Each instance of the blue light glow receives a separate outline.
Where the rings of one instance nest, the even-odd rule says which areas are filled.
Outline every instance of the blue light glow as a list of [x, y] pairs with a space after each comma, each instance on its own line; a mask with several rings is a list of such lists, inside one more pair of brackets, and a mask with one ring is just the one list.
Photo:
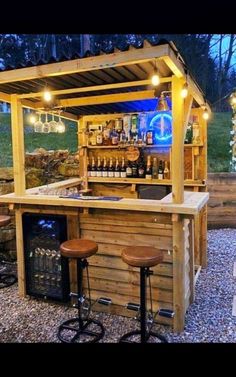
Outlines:
[[155, 115], [151, 117], [148, 122], [149, 125], [147, 129], [149, 129], [153, 131], [154, 135], [154, 144], [162, 145], [163, 144], [171, 144], [172, 142], [172, 116], [169, 112], [163, 111], [161, 112], [155, 112]]

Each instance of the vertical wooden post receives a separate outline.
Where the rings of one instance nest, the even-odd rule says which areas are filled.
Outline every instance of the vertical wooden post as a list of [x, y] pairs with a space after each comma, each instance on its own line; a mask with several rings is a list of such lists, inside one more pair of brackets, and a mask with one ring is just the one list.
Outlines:
[[175, 314], [174, 317], [174, 331], [179, 332], [183, 331], [184, 327], [185, 315], [185, 259], [184, 250], [185, 252], [184, 244], [185, 240], [184, 236], [184, 222], [180, 215], [172, 215], [173, 229], [173, 305]]
[[25, 195], [25, 159], [24, 140], [23, 117], [23, 111], [21, 103], [16, 94], [11, 94], [11, 115], [12, 137], [13, 163], [14, 179], [14, 190], [16, 195]]
[[78, 145], [80, 146], [80, 150], [79, 154], [80, 158], [79, 168], [80, 172], [80, 177], [83, 177], [83, 189], [88, 189], [88, 185], [87, 166], [87, 150], [86, 145], [87, 147], [87, 141], [86, 124], [83, 117], [78, 122]]
[[201, 266], [203, 267], [207, 267], [207, 205], [205, 205], [201, 211], [200, 213], [201, 219], [201, 233], [200, 240], [201, 258]]
[[[79, 216], [79, 212], [77, 211], [76, 210], [75, 215], [67, 215], [67, 233], [68, 239], [79, 238], [80, 236]], [[77, 292], [77, 268], [76, 261], [70, 259], [69, 263], [70, 285], [71, 292]], [[72, 302], [73, 304], [73, 299]]]
[[16, 232], [16, 239], [17, 259], [18, 279], [18, 288], [19, 294], [22, 298], [26, 296], [26, 291], [25, 270], [24, 249], [23, 239], [23, 235], [22, 216], [22, 210], [18, 208], [15, 211]]
[[189, 232], [190, 230], [189, 239], [189, 248], [190, 258], [189, 262], [190, 270], [189, 272], [190, 276], [190, 298], [189, 303], [191, 304], [194, 302], [195, 298], [195, 286], [194, 281], [195, 273], [194, 254], [194, 221], [195, 220], [191, 219], [189, 225]]
[[180, 79], [173, 75], [172, 80], [172, 96], [173, 100], [172, 105], [173, 127], [172, 157], [171, 163], [172, 179], [172, 193], [173, 203], [179, 204], [184, 202], [184, 197], [184, 101], [181, 95], [181, 91], [183, 84], [183, 79]]

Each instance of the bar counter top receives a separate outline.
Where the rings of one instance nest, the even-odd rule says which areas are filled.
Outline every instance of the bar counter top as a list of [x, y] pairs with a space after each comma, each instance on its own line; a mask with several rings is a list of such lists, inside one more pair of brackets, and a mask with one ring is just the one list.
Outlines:
[[[62, 198], [58, 196], [41, 194], [38, 191], [39, 188], [27, 189], [25, 195], [17, 195], [13, 193], [0, 196], [0, 203], [29, 205], [50, 206], [59, 206], [85, 208], [96, 208], [141, 211], [152, 212], [171, 213], [195, 215], [200, 211], [207, 202], [209, 198], [209, 193], [205, 192], [192, 192], [188, 191], [184, 192], [184, 202], [181, 204], [176, 204], [172, 203], [172, 192], [160, 200], [138, 199], [123, 198], [119, 201], [103, 200], [89, 200], [66, 198]], [[69, 187], [81, 181], [75, 178], [69, 180], [49, 185], [49, 187]]]

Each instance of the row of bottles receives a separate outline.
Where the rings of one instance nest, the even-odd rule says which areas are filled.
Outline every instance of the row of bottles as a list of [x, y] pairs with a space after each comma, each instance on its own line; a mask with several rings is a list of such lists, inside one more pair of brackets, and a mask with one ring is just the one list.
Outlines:
[[89, 130], [89, 136], [88, 140], [90, 146], [103, 146], [127, 144], [142, 145], [153, 145], [154, 143], [153, 131], [151, 130], [144, 131], [144, 128], [140, 126], [140, 124], [145, 114], [127, 114], [122, 117], [115, 119], [110, 120], [101, 124], [97, 130]]
[[111, 156], [108, 160], [106, 156], [101, 159], [100, 155], [97, 158], [97, 162], [95, 162], [95, 158], [93, 155], [90, 165], [89, 157], [87, 164], [88, 177], [118, 178], [135, 178], [158, 179], [160, 180], [165, 179], [170, 179], [170, 172], [168, 164], [168, 161], [160, 160], [159, 163], [157, 158], [150, 155], [147, 156], [147, 160], [146, 163], [142, 154], [137, 161], [125, 161], [125, 157], [122, 157], [121, 160], [117, 157], [115, 159], [115, 164]]

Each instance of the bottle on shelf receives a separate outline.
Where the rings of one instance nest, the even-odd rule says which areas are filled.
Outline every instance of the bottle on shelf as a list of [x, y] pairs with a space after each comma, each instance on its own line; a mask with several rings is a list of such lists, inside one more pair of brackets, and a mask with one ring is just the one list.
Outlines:
[[121, 178], [126, 178], [126, 170], [125, 159], [126, 158], [122, 157], [121, 169], [120, 170]]
[[142, 148], [140, 151], [140, 155], [138, 165], [138, 177], [141, 178], [145, 178], [145, 165], [143, 153]]
[[119, 141], [119, 135], [115, 129], [113, 129], [111, 133], [111, 144], [114, 145], [118, 145]]
[[122, 118], [119, 118], [115, 119], [115, 131], [119, 134], [122, 132], [123, 128], [123, 120]]
[[132, 114], [131, 117], [131, 139], [133, 140], [134, 144], [137, 143], [138, 139], [138, 115], [136, 114]]
[[164, 165], [164, 179], [165, 179], [169, 180], [170, 178], [170, 171], [168, 166], [168, 162], [169, 161], [165, 160]]
[[132, 176], [132, 168], [131, 163], [129, 160], [126, 168], [126, 173], [127, 179], [128, 177], [131, 178]]
[[91, 173], [91, 177], [96, 177], [97, 175], [96, 165], [94, 156], [93, 155], [92, 160]]
[[90, 131], [89, 136], [90, 134], [89, 141], [91, 146], [95, 146], [97, 145], [97, 141], [96, 132], [94, 131]]
[[111, 129], [108, 122], [108, 125], [106, 121], [106, 124], [104, 125], [103, 132], [103, 145], [107, 146], [111, 144]]
[[114, 172], [114, 177], [119, 178], [120, 178], [121, 174], [120, 169], [119, 160], [117, 156], [116, 159], [116, 160]]
[[186, 144], [191, 144], [192, 142], [193, 135], [192, 134], [192, 124], [190, 123], [188, 123], [186, 132], [184, 142]]
[[153, 159], [152, 174], [152, 178], [154, 179], [158, 179], [158, 164], [157, 159], [155, 156]]
[[114, 178], [114, 173], [113, 160], [111, 156], [110, 158], [108, 170], [108, 177], [112, 178], [113, 176]]
[[130, 143], [130, 139], [131, 125], [131, 115], [129, 114], [125, 114], [123, 118], [123, 129], [125, 133], [127, 143]]
[[200, 129], [199, 124], [197, 120], [197, 117], [195, 116], [193, 117], [192, 132], [192, 144], [200, 144], [201, 140], [200, 139]]
[[145, 178], [148, 179], [152, 179], [152, 168], [151, 161], [151, 157], [149, 154], [147, 157], [147, 162], [146, 169]]
[[102, 173], [102, 177], [108, 177], [108, 169], [106, 157], [104, 157], [103, 162]]
[[100, 131], [97, 131], [96, 138], [96, 145], [100, 146], [103, 145], [103, 135], [102, 130], [98, 130]]
[[133, 161], [131, 165], [132, 172], [132, 176], [133, 178], [137, 178], [138, 176], [138, 166], [137, 161]]
[[146, 133], [146, 144], [149, 145], [153, 145], [153, 132], [152, 130], [148, 130]]
[[89, 159], [89, 157], [87, 157], [87, 176], [90, 177], [91, 177], [91, 167]]
[[164, 171], [163, 164], [162, 160], [160, 160], [158, 168], [158, 178], [159, 180], [163, 180], [164, 178]]
[[98, 177], [102, 177], [102, 170], [101, 159], [99, 155], [97, 161], [96, 176]]

